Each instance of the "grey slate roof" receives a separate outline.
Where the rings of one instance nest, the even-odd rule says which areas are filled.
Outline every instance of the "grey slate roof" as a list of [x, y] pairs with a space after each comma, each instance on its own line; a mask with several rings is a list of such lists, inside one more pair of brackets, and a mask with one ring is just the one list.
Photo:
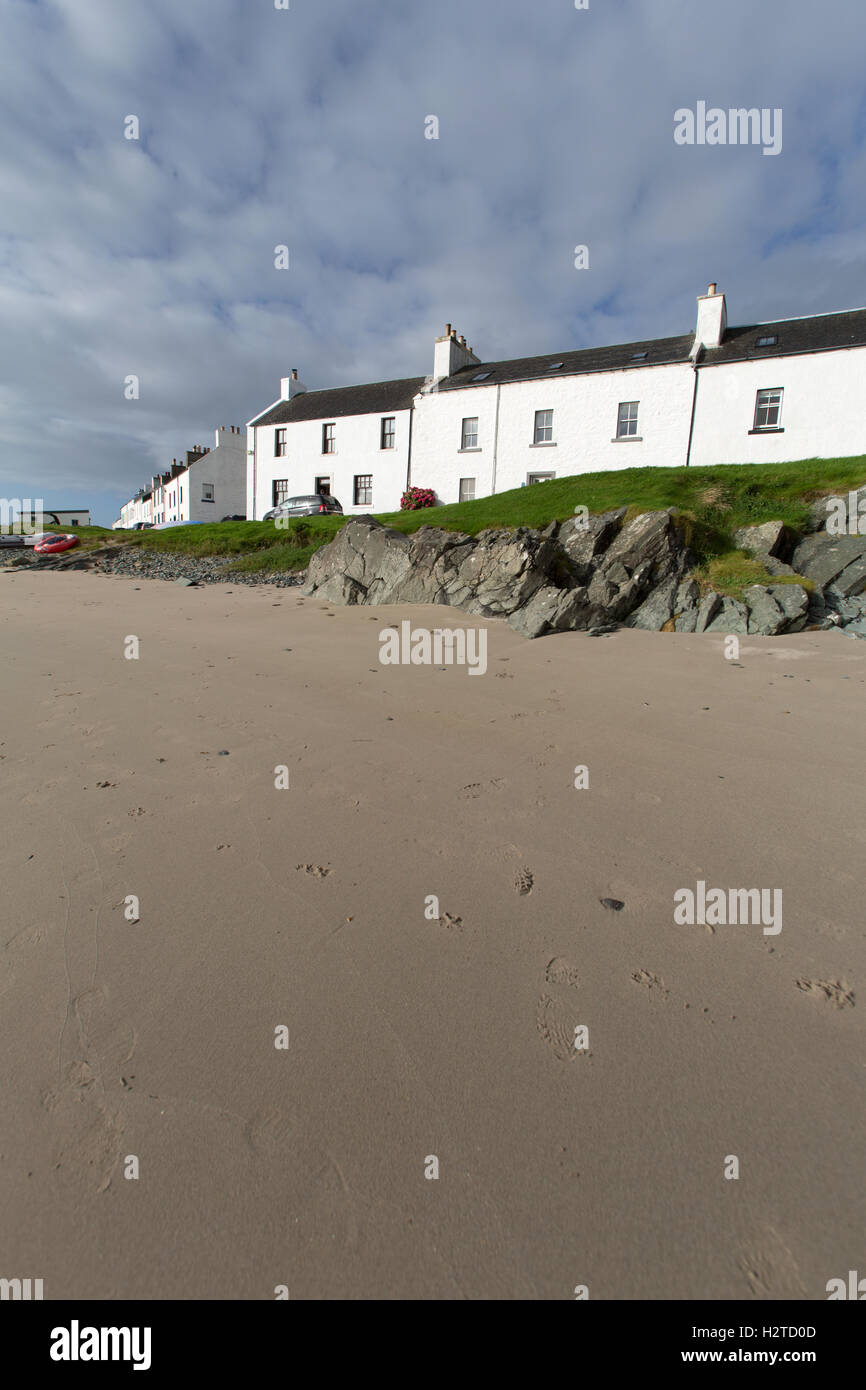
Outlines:
[[[842, 312], [740, 327], [729, 328], [720, 347], [708, 350], [701, 360], [710, 363], [722, 363], [866, 346], [866, 309], [857, 309]], [[757, 348], [758, 337], [778, 336], [777, 345]]]
[[304, 420], [327, 420], [355, 414], [384, 414], [409, 408], [425, 381], [424, 376], [357, 386], [303, 392], [289, 401], [280, 401], [249, 423], [259, 426], [275, 425]]
[[[489, 386], [501, 383], [543, 378], [553, 379], [570, 375], [687, 362], [694, 340], [694, 332], [685, 335], [598, 348], [574, 350], [532, 357], [495, 362], [486, 362], [465, 368], [439, 383], [438, 390], [462, 389], [469, 386]], [[483, 382], [474, 380], [481, 374], [488, 374]], [[648, 355], [634, 361], [635, 353]], [[553, 363], [562, 363], [561, 367], [551, 370]]]
[[[483, 362], [466, 367], [438, 383], [438, 392], [509, 383], [689, 362], [694, 340], [694, 332], [680, 336], [492, 362]], [[705, 350], [699, 360], [702, 366], [866, 346], [866, 308], [728, 329], [720, 347]], [[250, 423], [257, 425], [277, 425], [299, 420], [325, 420], [351, 414], [382, 413], [409, 408], [427, 378], [419, 377], [366, 385], [303, 393], [289, 402], [281, 401]], [[757, 338], [777, 336], [778, 344], [758, 348]]]

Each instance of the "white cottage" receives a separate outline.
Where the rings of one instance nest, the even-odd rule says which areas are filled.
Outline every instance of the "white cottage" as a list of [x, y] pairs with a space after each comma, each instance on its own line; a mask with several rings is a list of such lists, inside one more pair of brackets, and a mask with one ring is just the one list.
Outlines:
[[281, 379], [281, 398], [247, 424], [247, 516], [257, 518], [289, 496], [320, 493], [336, 497], [346, 514], [360, 514], [397, 509], [407, 480], [412, 441], [413, 404], [425, 382], [424, 377], [308, 392], [294, 368], [290, 377]]
[[866, 308], [729, 329], [724, 295], [712, 283], [698, 301], [696, 330], [676, 337], [483, 363], [449, 325], [435, 344], [432, 376], [309, 393], [294, 373], [282, 382], [281, 398], [249, 423], [247, 443], [247, 515], [259, 517], [285, 496], [327, 490], [337, 496], [347, 513], [394, 511], [407, 484], [433, 488], [442, 503], [469, 500], [552, 478], [631, 467], [776, 462], [798, 458], [848, 456], [866, 452], [866, 431], [859, 403], [866, 377]]

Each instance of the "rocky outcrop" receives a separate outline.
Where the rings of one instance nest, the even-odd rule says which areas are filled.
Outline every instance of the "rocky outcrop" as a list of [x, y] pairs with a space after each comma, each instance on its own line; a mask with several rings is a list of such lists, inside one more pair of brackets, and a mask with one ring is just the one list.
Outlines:
[[311, 558], [304, 592], [333, 602], [375, 604], [402, 602], [451, 605], [481, 617], [506, 617], [514, 628], [528, 637], [622, 622], [656, 629], [673, 617], [680, 582], [693, 559], [670, 511], [645, 513], [627, 522], [625, 509], [589, 518], [585, 526], [573, 520], [547, 527], [542, 533], [527, 529], [485, 531], [474, 537], [425, 526], [409, 537], [365, 516], [348, 522], [331, 543]]
[[[779, 520], [740, 530], [735, 537], [738, 546], [756, 557], [776, 580], [790, 577], [792, 581], [750, 586], [739, 600], [703, 590], [689, 573], [696, 562], [672, 510], [645, 513], [630, 519], [624, 509], [550, 525], [543, 530], [488, 530], [474, 537], [427, 526], [408, 536], [367, 517], [352, 519], [311, 560], [303, 592], [340, 604], [418, 603], [451, 605], [481, 617], [503, 617], [528, 639], [565, 631], [609, 631], [617, 625], [653, 630], [773, 635], [816, 627], [838, 627], [855, 636], [866, 636], [866, 535], [837, 537], [819, 530], [800, 539]], [[800, 576], [812, 581], [813, 591], [795, 580]]]

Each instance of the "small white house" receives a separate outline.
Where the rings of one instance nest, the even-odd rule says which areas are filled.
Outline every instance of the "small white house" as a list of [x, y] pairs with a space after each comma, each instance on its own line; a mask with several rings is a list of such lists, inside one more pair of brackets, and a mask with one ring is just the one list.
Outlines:
[[413, 403], [426, 379], [416, 378], [319, 391], [307, 391], [294, 369], [291, 376], [281, 380], [281, 397], [247, 425], [247, 516], [258, 518], [287, 497], [320, 493], [336, 497], [347, 515], [397, 509], [406, 484], [411, 447]]
[[866, 454], [866, 429], [860, 404], [866, 373], [866, 308], [728, 328], [725, 296], [713, 284], [698, 298], [696, 328], [676, 337], [483, 363], [449, 325], [435, 344], [432, 375], [310, 393], [293, 375], [283, 380], [280, 400], [249, 422], [247, 436], [247, 516], [258, 518], [285, 496], [330, 490], [348, 513], [394, 511], [407, 484], [433, 488], [443, 504], [476, 498], [557, 477], [634, 467], [754, 463]]

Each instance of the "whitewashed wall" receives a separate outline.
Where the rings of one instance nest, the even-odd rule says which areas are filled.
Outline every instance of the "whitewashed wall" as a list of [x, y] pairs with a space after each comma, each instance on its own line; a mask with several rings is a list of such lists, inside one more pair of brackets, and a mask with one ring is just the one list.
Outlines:
[[[167, 486], [172, 492], [179, 483], [183, 483], [183, 500], [175, 518], [174, 513], [165, 519], [198, 520], [208, 522], [218, 522], [226, 515], [246, 515], [246, 437], [244, 432], [232, 433], [230, 429], [215, 430], [215, 447], [208, 453], [192, 462], [183, 475]], [[203, 484], [213, 485], [213, 503], [203, 500]]]
[[[720, 463], [770, 463], [816, 457], [827, 458], [866, 454], [866, 417], [864, 413], [864, 389], [866, 385], [866, 349], [857, 348], [701, 368], [691, 463], [696, 466]], [[784, 433], [752, 434], [758, 389], [784, 388], [781, 422]]]
[[[406, 481], [411, 411], [404, 410], [364, 415], [328, 417], [318, 420], [289, 422], [284, 426], [251, 426], [248, 431], [247, 476], [247, 516], [261, 518], [272, 505], [274, 480], [289, 479], [289, 495], [313, 494], [317, 477], [330, 476], [330, 491], [340, 502], [346, 515], [397, 510]], [[372, 504], [355, 506], [353, 501], [355, 475], [372, 475]], [[384, 450], [380, 446], [381, 421], [389, 415], [395, 417], [395, 448]], [[324, 423], [335, 423], [335, 453], [322, 453], [322, 427]], [[283, 458], [275, 455], [275, 433], [277, 428], [286, 428], [287, 452]]]
[[[684, 465], [687, 451], [694, 377], [687, 363], [505, 384], [499, 388], [499, 422], [495, 464], [495, 492], [501, 492], [526, 484], [531, 473], [552, 471], [559, 478], [579, 473], [647, 466]], [[458, 391], [433, 392], [420, 399], [416, 412], [412, 460], [412, 484], [434, 487], [443, 504], [458, 501], [460, 477], [476, 477], [476, 498], [493, 492], [497, 387], [480, 386]], [[639, 400], [638, 440], [616, 442], [619, 402]], [[553, 444], [534, 445], [535, 411], [553, 409]], [[463, 417], [479, 416], [478, 452], [461, 452], [461, 428]]]

